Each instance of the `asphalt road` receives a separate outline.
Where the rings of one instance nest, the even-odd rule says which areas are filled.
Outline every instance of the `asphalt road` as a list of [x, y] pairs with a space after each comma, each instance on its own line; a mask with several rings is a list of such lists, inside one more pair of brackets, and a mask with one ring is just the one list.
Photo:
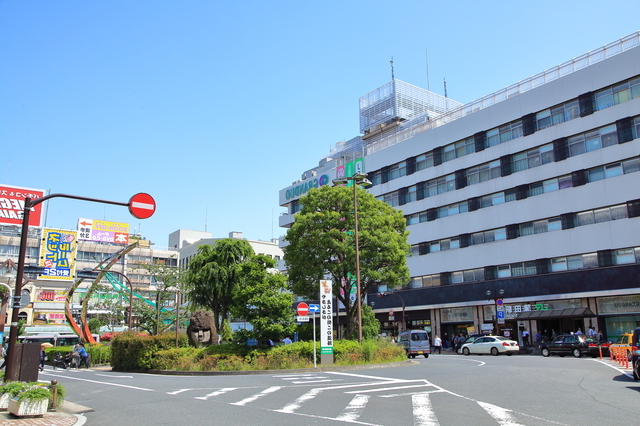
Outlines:
[[39, 378], [46, 380], [56, 379], [66, 387], [69, 401], [95, 409], [87, 414], [87, 425], [244, 425], [334, 425], [347, 423], [384, 426], [389, 425], [475, 425], [554, 425], [635, 424], [640, 416], [640, 382], [634, 382], [627, 371], [611, 361], [586, 358], [534, 356], [530, 355], [498, 356], [468, 356], [446, 354], [414, 359], [418, 363], [401, 367], [329, 372], [217, 376], [167, 376], [111, 372], [107, 370], [87, 370], [53, 371], [48, 367]]

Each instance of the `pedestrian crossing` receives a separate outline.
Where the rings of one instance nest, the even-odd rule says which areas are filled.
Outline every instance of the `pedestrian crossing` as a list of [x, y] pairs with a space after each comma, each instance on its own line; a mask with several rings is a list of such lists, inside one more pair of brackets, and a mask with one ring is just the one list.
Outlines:
[[[380, 426], [403, 424], [418, 426], [437, 426], [449, 424], [495, 425], [502, 426], [559, 425], [559, 423], [517, 412], [490, 403], [474, 400], [451, 392], [423, 379], [414, 380], [374, 378], [356, 375], [361, 380], [366, 377], [370, 379], [358, 382], [345, 382], [343, 373], [328, 373], [321, 375], [303, 376], [294, 374], [278, 376], [283, 385], [258, 387], [230, 387], [215, 389], [184, 389], [167, 392], [167, 394], [226, 404], [243, 407], [252, 407], [289, 415], [363, 425]], [[301, 381], [305, 385], [292, 385]]]

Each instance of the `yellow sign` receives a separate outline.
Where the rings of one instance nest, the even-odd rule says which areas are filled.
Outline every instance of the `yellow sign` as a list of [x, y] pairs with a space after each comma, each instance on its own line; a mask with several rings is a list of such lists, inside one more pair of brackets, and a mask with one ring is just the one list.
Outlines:
[[77, 233], [73, 231], [44, 228], [42, 234], [41, 248], [40, 253], [39, 266], [45, 267], [43, 274], [39, 275], [38, 279], [62, 281], [72, 281], [75, 270], [75, 264], [77, 249]]

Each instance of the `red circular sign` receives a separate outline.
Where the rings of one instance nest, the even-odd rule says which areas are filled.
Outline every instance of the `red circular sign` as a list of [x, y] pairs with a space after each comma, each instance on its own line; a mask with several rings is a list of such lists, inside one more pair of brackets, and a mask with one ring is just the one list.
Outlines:
[[152, 196], [146, 193], [138, 193], [131, 197], [129, 204], [129, 210], [131, 214], [135, 217], [139, 219], [145, 219], [150, 217], [154, 214], [156, 207], [155, 201]]
[[308, 304], [304, 303], [305, 302], [300, 302], [297, 306], [297, 312], [299, 316], [307, 316], [308, 312], [309, 312], [309, 308]]

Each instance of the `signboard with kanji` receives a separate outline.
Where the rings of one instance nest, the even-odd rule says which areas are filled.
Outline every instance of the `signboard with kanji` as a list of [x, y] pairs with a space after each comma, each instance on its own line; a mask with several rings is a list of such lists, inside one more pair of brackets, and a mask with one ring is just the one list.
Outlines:
[[333, 363], [333, 329], [332, 325], [333, 313], [332, 298], [333, 300], [332, 281], [330, 280], [320, 280], [320, 333], [321, 331], [320, 342], [321, 346], [320, 351], [321, 355], [331, 355], [331, 363]]
[[78, 219], [78, 239], [81, 240], [95, 241], [119, 244], [128, 244], [129, 240], [129, 235], [130, 225], [126, 223], [113, 222], [109, 221], [81, 218]]
[[[24, 209], [24, 201], [27, 197], [33, 200], [41, 198], [45, 195], [45, 191], [43, 190], [2, 185], [0, 188], [0, 224], [17, 225], [22, 225], [22, 221]], [[38, 204], [31, 211], [29, 217], [29, 226], [39, 227], [42, 223], [42, 204]]]
[[72, 281], [74, 278], [76, 253], [77, 251], [77, 235], [76, 231], [62, 230], [43, 228], [42, 235], [40, 257], [38, 265], [44, 267], [44, 271], [37, 279], [63, 281]]

